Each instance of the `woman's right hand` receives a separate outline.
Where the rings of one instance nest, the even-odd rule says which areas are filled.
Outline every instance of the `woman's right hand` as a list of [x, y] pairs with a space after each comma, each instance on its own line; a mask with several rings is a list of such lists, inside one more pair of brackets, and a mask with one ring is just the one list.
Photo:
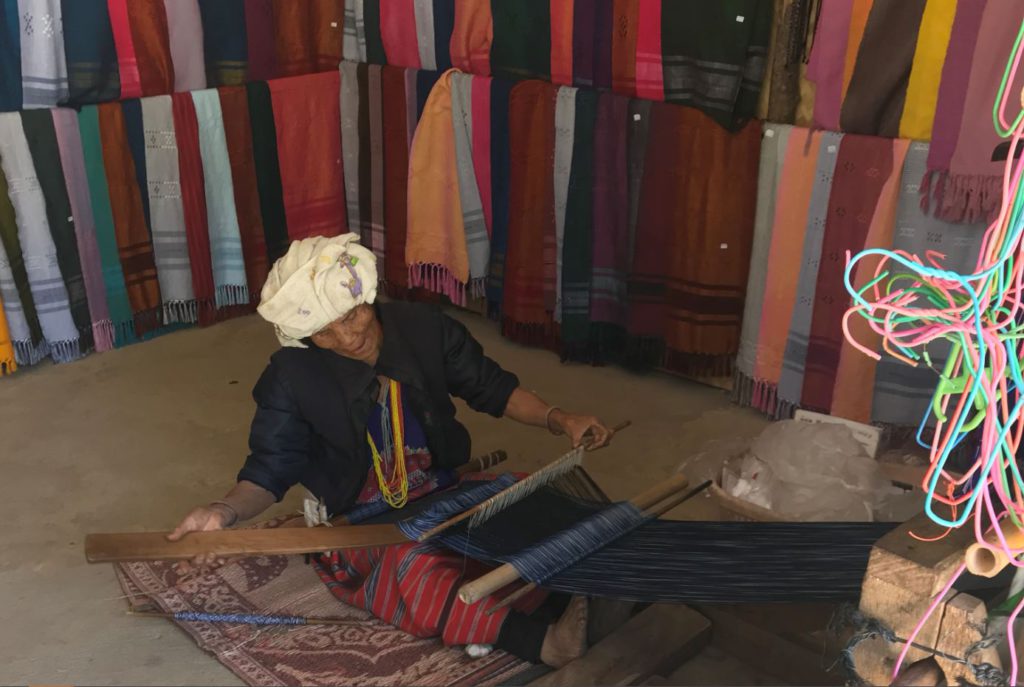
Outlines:
[[[215, 504], [197, 507], [188, 513], [174, 531], [167, 535], [167, 539], [172, 542], [181, 540], [188, 532], [201, 532], [222, 530], [234, 517], [225, 506]], [[180, 574], [188, 573], [193, 567], [206, 567], [214, 564], [223, 565], [224, 560], [218, 558], [216, 554], [203, 554], [194, 558], [189, 562], [184, 561], [175, 566]]]

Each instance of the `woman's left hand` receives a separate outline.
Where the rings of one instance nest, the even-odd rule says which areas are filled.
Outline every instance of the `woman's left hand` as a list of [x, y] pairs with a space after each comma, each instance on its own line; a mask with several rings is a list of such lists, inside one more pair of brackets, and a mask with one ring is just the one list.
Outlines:
[[587, 450], [594, 450], [607, 446], [612, 437], [613, 433], [602, 421], [593, 416], [577, 415], [557, 411], [552, 414], [551, 424], [569, 437], [574, 448], [584, 445]]

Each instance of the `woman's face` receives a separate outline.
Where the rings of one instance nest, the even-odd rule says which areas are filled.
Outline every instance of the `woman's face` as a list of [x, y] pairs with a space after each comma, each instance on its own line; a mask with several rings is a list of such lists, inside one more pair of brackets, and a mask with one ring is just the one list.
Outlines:
[[312, 339], [318, 347], [328, 349], [346, 357], [374, 364], [379, 353], [382, 335], [382, 331], [376, 319], [373, 306], [363, 304], [353, 309], [344, 317], [332, 323], [322, 331], [313, 335]]

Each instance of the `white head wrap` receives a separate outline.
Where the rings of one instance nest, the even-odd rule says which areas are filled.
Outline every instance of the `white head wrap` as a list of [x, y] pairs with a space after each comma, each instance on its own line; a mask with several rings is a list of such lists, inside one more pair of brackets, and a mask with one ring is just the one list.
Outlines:
[[259, 315], [274, 325], [281, 346], [305, 348], [301, 340], [318, 332], [359, 305], [373, 303], [376, 297], [378, 276], [374, 256], [371, 251], [359, 245], [359, 237], [354, 233], [333, 237], [314, 237], [293, 242], [285, 256], [276, 261], [263, 288]]

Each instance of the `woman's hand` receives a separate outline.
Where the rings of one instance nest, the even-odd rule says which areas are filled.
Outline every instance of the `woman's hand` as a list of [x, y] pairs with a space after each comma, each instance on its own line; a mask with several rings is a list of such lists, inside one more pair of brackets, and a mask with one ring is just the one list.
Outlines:
[[588, 450], [594, 450], [607, 446], [614, 433], [596, 417], [566, 413], [557, 410], [551, 414], [550, 422], [553, 428], [559, 430], [570, 438], [573, 448], [583, 446]]
[[[173, 532], [167, 535], [167, 539], [172, 542], [181, 540], [185, 535], [191, 532], [204, 532], [221, 530], [235, 518], [235, 514], [230, 511], [228, 507], [220, 504], [213, 504], [198, 507], [189, 512]], [[216, 564], [223, 565], [224, 560], [219, 558], [214, 554], [203, 554], [194, 558], [189, 562], [181, 562], [175, 567], [180, 574], [188, 573], [193, 567], [203, 567]]]

